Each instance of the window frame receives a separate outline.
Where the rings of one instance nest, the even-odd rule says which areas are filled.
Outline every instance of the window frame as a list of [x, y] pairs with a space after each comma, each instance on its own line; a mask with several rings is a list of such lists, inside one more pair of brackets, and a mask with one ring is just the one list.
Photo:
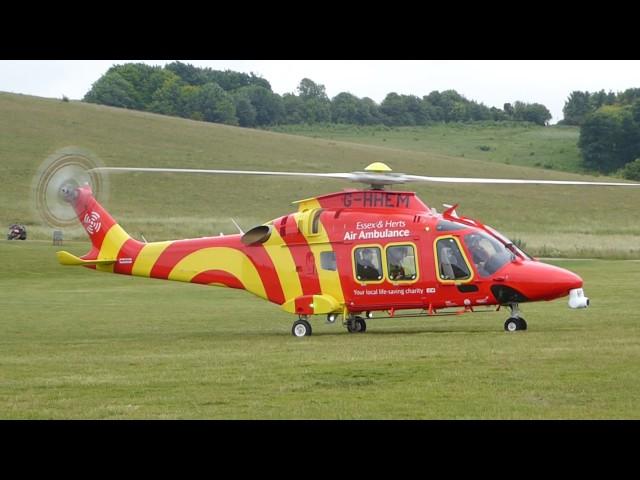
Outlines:
[[[384, 277], [391, 283], [395, 285], [398, 284], [410, 284], [418, 282], [420, 278], [419, 264], [418, 257], [419, 257], [417, 245], [413, 242], [392, 242], [394, 243], [389, 243], [384, 246], [385, 272]], [[391, 279], [389, 273], [389, 261], [387, 253], [388, 248], [398, 246], [410, 246], [413, 248], [416, 277], [415, 279], [405, 280], [401, 280]]]
[[[466, 251], [459, 238], [454, 235], [443, 235], [435, 238], [433, 242], [433, 248], [435, 269], [437, 280], [442, 284], [456, 285], [469, 283], [473, 281], [475, 277], [475, 265], [472, 264], [467, 256]], [[437, 245], [439, 241], [445, 239], [453, 239], [457, 245], [470, 274], [469, 278], [447, 280], [442, 278], [442, 273], [440, 267], [439, 255]]]
[[[353, 247], [351, 251], [352, 267], [352, 274], [355, 281], [361, 284], [380, 284], [384, 282], [387, 278], [387, 272], [386, 267], [383, 256], [384, 248], [379, 244], [361, 244]], [[380, 256], [380, 266], [382, 270], [381, 280], [371, 280], [359, 279], [357, 275], [357, 264], [355, 254], [356, 250], [365, 248], [375, 248], [379, 250]]]

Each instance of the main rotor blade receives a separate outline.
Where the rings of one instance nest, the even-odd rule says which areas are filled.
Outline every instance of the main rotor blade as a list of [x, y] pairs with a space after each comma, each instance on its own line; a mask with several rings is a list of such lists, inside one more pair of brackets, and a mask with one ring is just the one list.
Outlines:
[[623, 186], [627, 187], [632, 186], [638, 187], [640, 184], [636, 183], [597, 182], [572, 181], [550, 180], [535, 180], [513, 179], [500, 179], [478, 178], [450, 177], [433, 177], [410, 175], [405, 175], [402, 177], [409, 181], [435, 182], [452, 183], [464, 183], [487, 184], [526, 184], [571, 185], [604, 186]]
[[228, 174], [251, 175], [264, 175], [287, 176], [310, 177], [321, 177], [330, 178], [351, 179], [353, 174], [347, 173], [316, 173], [296, 172], [262, 171], [234, 170], [220, 170], [198, 169], [157, 168], [120, 167], [99, 167], [88, 171], [95, 171], [119, 173], [132, 172], [170, 173], [190, 173], [213, 174]]
[[356, 182], [367, 183], [374, 185], [388, 185], [409, 182], [465, 183], [472, 184], [526, 184], [559, 185], [613, 186], [638, 187], [639, 183], [605, 182], [594, 182], [550, 180], [500, 179], [456, 177], [433, 177], [413, 175], [364, 172], [338, 173], [320, 173], [298, 172], [267, 171], [231, 170], [160, 168], [132, 167], [99, 167], [87, 171], [90, 172], [95, 171], [116, 173], [135, 172], [166, 173], [226, 174], [243, 175], [261, 175], [276, 176], [330, 178], [344, 179]]

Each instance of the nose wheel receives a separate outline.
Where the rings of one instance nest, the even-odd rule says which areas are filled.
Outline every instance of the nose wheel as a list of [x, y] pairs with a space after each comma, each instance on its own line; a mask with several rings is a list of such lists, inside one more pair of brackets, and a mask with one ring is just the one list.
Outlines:
[[505, 331], [512, 332], [520, 330], [527, 330], [527, 324], [524, 318], [518, 317], [511, 317], [505, 321], [504, 327]]
[[509, 306], [511, 310], [511, 316], [505, 321], [504, 328], [505, 331], [512, 332], [522, 330], [527, 330], [527, 324], [524, 318], [521, 316], [518, 304], [510, 304]]

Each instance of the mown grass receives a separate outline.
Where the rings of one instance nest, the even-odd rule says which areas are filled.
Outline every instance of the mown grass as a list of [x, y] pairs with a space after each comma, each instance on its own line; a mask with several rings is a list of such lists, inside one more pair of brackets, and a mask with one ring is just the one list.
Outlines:
[[[4, 182], [0, 194], [0, 227], [16, 222], [27, 224], [30, 239], [50, 240], [52, 231], [43, 224], [32, 208], [31, 181], [43, 159], [65, 146], [76, 145], [93, 152], [107, 166], [140, 166], [325, 172], [362, 170], [369, 162], [386, 161], [395, 171], [427, 175], [592, 180], [593, 177], [491, 161], [452, 150], [441, 154], [437, 148], [460, 144], [485, 154], [474, 145], [487, 135], [488, 127], [471, 138], [466, 126], [442, 126], [416, 150], [408, 149], [406, 138], [393, 145], [364, 144], [239, 128], [76, 102], [0, 93], [0, 176]], [[640, 189], [503, 185], [499, 186], [414, 184], [402, 188], [416, 191], [424, 202], [441, 210], [441, 203], [459, 203], [458, 213], [481, 220], [508, 235], [523, 240], [532, 255], [640, 258], [638, 249]], [[107, 208], [126, 230], [139, 239], [142, 234], [150, 241], [236, 232], [231, 217], [246, 229], [294, 210], [291, 201], [358, 186], [340, 181], [283, 178], [132, 174], [111, 176], [111, 193]], [[566, 143], [575, 141], [575, 131], [537, 127], [496, 127], [495, 137], [505, 149], [513, 137], [514, 148], [533, 142], [533, 148], [556, 148], [547, 135], [567, 135]], [[66, 238], [84, 239], [84, 233], [65, 232]]]
[[422, 152], [437, 153], [447, 155], [508, 164], [579, 173], [584, 173], [578, 148], [579, 128], [572, 126], [556, 126], [544, 127], [533, 124], [518, 122], [475, 122], [469, 123], [434, 124], [427, 126], [408, 127], [366, 126], [332, 124], [318, 125], [288, 125], [272, 127], [270, 131], [320, 138]]
[[[640, 261], [575, 260], [556, 263], [581, 275], [593, 304], [588, 310], [571, 311], [564, 300], [522, 306], [530, 329], [510, 335], [502, 330], [506, 312], [423, 319], [373, 319], [366, 334], [349, 334], [339, 326], [324, 325], [322, 318], [312, 320], [314, 335], [300, 340], [289, 335], [293, 316], [242, 291], [105, 274], [83, 269], [58, 266], [50, 242], [1, 242], [0, 306], [0, 417], [6, 419], [126, 419], [169, 418], [252, 419], [601, 419], [640, 418], [640, 341], [634, 297], [640, 274]], [[78, 241], [64, 246], [75, 254], [85, 253], [89, 245]]]

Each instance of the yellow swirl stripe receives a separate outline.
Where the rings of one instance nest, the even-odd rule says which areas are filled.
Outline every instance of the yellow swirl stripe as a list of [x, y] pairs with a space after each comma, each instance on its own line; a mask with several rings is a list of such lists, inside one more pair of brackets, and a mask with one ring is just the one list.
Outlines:
[[303, 293], [299, 277], [294, 260], [289, 248], [279, 234], [276, 228], [273, 228], [270, 237], [263, 245], [268, 255], [271, 259], [275, 267], [285, 298], [285, 302], [302, 295]]
[[149, 277], [154, 264], [167, 247], [173, 243], [172, 241], [166, 241], [162, 242], [146, 243], [135, 260], [132, 270], [132, 275], [137, 276]]
[[[316, 269], [322, 291], [322, 294], [331, 296], [337, 300], [339, 304], [344, 304], [344, 298], [338, 270], [327, 270], [322, 268], [320, 252], [332, 252], [333, 249], [325, 229], [321, 222], [319, 222], [319, 233], [310, 236], [303, 228], [300, 228], [307, 241], [315, 259]], [[305, 207], [311, 209], [322, 208], [316, 199], [310, 199], [305, 203]], [[294, 214], [297, 223], [301, 215], [300, 212]]]
[[[113, 224], [105, 236], [98, 254], [98, 260], [107, 259], [111, 260], [116, 258], [122, 246], [130, 237], [118, 224]], [[96, 265], [96, 270], [107, 272], [114, 272], [114, 264], [105, 265], [103, 264]]]
[[201, 273], [210, 270], [220, 270], [230, 273], [241, 281], [246, 290], [266, 300], [267, 295], [256, 267], [244, 253], [236, 249], [225, 247], [209, 247], [201, 249], [186, 256], [176, 264], [169, 274], [168, 279], [177, 281], [190, 282], [192, 278]]

